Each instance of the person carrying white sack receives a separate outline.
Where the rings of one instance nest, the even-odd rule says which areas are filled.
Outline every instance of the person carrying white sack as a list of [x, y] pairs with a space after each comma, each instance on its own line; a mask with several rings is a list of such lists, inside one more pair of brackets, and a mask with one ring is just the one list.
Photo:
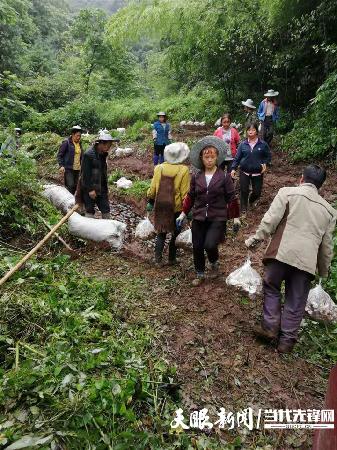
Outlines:
[[[316, 268], [321, 277], [327, 277], [333, 254], [333, 235], [336, 223], [337, 211], [319, 195], [318, 191], [326, 179], [326, 171], [313, 163], [305, 168], [298, 187], [285, 187], [280, 189], [262, 220], [255, 234], [247, 239], [245, 243], [248, 248], [253, 248], [260, 242], [271, 236], [269, 245], [265, 253], [263, 261], [265, 265], [264, 286], [264, 298], [263, 315], [261, 325], [255, 327], [254, 332], [258, 335], [272, 341], [278, 339], [278, 352], [283, 353], [291, 352], [297, 340], [299, 328], [304, 314], [311, 283], [315, 276]], [[281, 311], [281, 284], [285, 281], [285, 300], [283, 311]]]
[[160, 268], [163, 264], [162, 257], [167, 233], [171, 233], [171, 239], [169, 245], [169, 265], [173, 265], [177, 263], [176, 256], [176, 248], [175, 241], [182, 228], [176, 225], [176, 220], [182, 210], [182, 203], [190, 188], [190, 179], [189, 170], [187, 166], [183, 164], [187, 159], [190, 151], [186, 143], [177, 142], [166, 146], [164, 152], [164, 163], [156, 166], [154, 170], [154, 175], [147, 193], [148, 202], [147, 207], [147, 211], [154, 211], [154, 227], [157, 235], [155, 245], [155, 265]]

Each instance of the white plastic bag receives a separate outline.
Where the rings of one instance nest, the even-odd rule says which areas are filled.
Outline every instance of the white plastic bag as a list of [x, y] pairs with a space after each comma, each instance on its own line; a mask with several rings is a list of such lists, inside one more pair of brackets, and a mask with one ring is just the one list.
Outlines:
[[180, 126], [182, 127], [186, 125], [186, 121], [184, 120], [180, 122]]
[[262, 291], [262, 280], [260, 276], [256, 270], [252, 268], [250, 258], [248, 258], [244, 264], [240, 267], [232, 272], [226, 279], [226, 283], [229, 285], [235, 286], [240, 288], [247, 292], [251, 295], [261, 293]]
[[187, 121], [186, 125], [190, 125], [188, 126], [194, 125], [194, 122], [192, 121]]
[[202, 121], [202, 123], [201, 121], [199, 125], [202, 127], [206, 125], [205, 121]]
[[118, 133], [123, 134], [125, 134], [126, 130], [125, 128], [121, 127], [116, 129]]
[[118, 157], [123, 157], [131, 155], [133, 153], [133, 149], [131, 148], [125, 147], [127, 148], [122, 148], [118, 147], [115, 151], [115, 155]]
[[176, 247], [185, 249], [189, 250], [192, 249], [193, 245], [192, 244], [192, 232], [190, 228], [188, 228], [188, 229], [179, 234], [176, 240]]
[[309, 293], [305, 310], [309, 317], [315, 320], [326, 322], [337, 322], [337, 305], [333, 301], [327, 292], [325, 292], [321, 285], [321, 280], [318, 285], [311, 289]]
[[149, 240], [153, 238], [156, 234], [153, 224], [151, 222], [147, 216], [146, 218], [139, 223], [136, 228], [135, 233], [135, 237], [142, 240]]
[[58, 209], [65, 213], [75, 205], [75, 200], [74, 195], [71, 194], [65, 187], [56, 185], [45, 185], [43, 195]]
[[196, 121], [194, 122], [194, 126], [199, 127], [200, 126], [200, 122]]
[[129, 189], [132, 185], [133, 184], [132, 181], [124, 177], [122, 177], [116, 182], [117, 188], [125, 189]]
[[77, 213], [74, 213], [69, 219], [68, 223], [69, 225], [69, 232], [73, 235], [81, 238], [99, 242], [107, 241], [113, 249], [120, 249], [123, 243], [124, 233], [126, 229], [126, 224], [115, 220], [111, 220], [99, 219], [84, 217]]
[[220, 118], [215, 122], [214, 126], [219, 127], [221, 124], [221, 118]]

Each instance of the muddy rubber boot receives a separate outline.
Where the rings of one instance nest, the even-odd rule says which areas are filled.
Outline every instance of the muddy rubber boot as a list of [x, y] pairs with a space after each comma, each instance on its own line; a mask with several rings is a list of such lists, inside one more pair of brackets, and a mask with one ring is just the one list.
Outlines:
[[192, 281], [192, 286], [196, 287], [202, 284], [205, 280], [205, 275], [202, 271], [202, 273], [197, 273], [197, 274], [196, 278]]
[[268, 330], [265, 328], [260, 324], [253, 326], [253, 331], [255, 335], [268, 341], [272, 341], [277, 339], [278, 337], [278, 333], [274, 331]]
[[164, 266], [164, 262], [162, 261], [162, 257], [155, 257], [154, 264], [155, 267], [158, 268], [162, 268]]
[[210, 271], [210, 272], [208, 276], [209, 279], [216, 279], [219, 275], [219, 263], [217, 260], [216, 262], [211, 264]]
[[85, 212], [85, 217], [90, 218], [94, 218], [95, 216], [96, 215], [91, 213]]
[[102, 213], [102, 219], [109, 220], [111, 220], [112, 219], [111, 214], [112, 213]]
[[239, 232], [241, 226], [241, 222], [239, 218], [234, 218], [233, 229], [233, 233], [236, 234]]
[[277, 348], [277, 351], [282, 354], [286, 354], [291, 353], [294, 347], [295, 343], [296, 342], [284, 342], [280, 341]]

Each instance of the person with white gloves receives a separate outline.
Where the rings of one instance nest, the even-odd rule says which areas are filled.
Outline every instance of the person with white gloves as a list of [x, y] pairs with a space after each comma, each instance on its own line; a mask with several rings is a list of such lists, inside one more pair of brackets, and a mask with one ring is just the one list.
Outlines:
[[[291, 352], [297, 340], [299, 327], [303, 317], [311, 283], [317, 270], [321, 277], [327, 277], [333, 254], [333, 235], [336, 223], [337, 211], [319, 195], [318, 191], [326, 179], [326, 174], [325, 170], [316, 165], [309, 165], [304, 170], [298, 187], [285, 187], [280, 189], [262, 220], [255, 234], [245, 241], [246, 246], [252, 249], [265, 239], [271, 237], [269, 245], [265, 253], [263, 261], [265, 265], [263, 318], [260, 326], [255, 327], [254, 331], [258, 335], [271, 340], [278, 340], [278, 352], [283, 353]], [[281, 286], [285, 281], [285, 302], [282, 311], [281, 302]]]

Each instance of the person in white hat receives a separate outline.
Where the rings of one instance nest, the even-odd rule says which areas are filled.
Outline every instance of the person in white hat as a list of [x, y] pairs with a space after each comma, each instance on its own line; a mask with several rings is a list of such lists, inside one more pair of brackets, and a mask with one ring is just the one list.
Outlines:
[[157, 113], [158, 120], [154, 122], [152, 126], [153, 128], [154, 152], [153, 160], [154, 166], [161, 164], [164, 160], [164, 150], [166, 145], [170, 144], [172, 139], [171, 130], [171, 125], [167, 120], [167, 116], [165, 112], [162, 111]]
[[83, 154], [83, 150], [81, 142], [82, 129], [78, 124], [72, 127], [70, 136], [65, 140], [62, 143], [59, 149], [57, 156], [59, 167], [59, 171], [60, 175], [64, 178], [64, 184], [67, 189], [70, 193], [74, 194], [76, 190], [80, 173]]
[[[94, 218], [96, 204], [102, 214], [102, 219], [111, 219], [108, 195], [108, 188], [107, 165], [106, 161], [108, 154], [113, 142], [119, 140], [114, 138], [108, 133], [101, 132], [97, 138], [93, 146], [91, 147], [84, 153], [80, 178], [80, 194], [81, 200], [84, 204], [85, 212], [86, 217]], [[76, 199], [78, 200], [79, 194]]]
[[247, 100], [241, 102], [241, 103], [244, 107], [244, 110], [246, 114], [245, 120], [246, 118], [246, 123], [250, 122], [254, 122], [258, 120], [257, 119], [256, 107], [253, 102], [253, 100], [248, 98]]
[[261, 102], [258, 109], [258, 118], [261, 123], [261, 136], [264, 141], [270, 146], [273, 138], [274, 130], [274, 124], [278, 121], [280, 116], [279, 109], [276, 99], [280, 92], [270, 89], [264, 94], [265, 98]]
[[188, 192], [190, 187], [190, 179], [189, 170], [187, 166], [183, 164], [189, 156], [189, 147], [184, 143], [179, 142], [165, 146], [164, 155], [165, 162], [155, 167], [153, 176], [150, 187], [147, 193], [148, 202], [147, 207], [148, 212], [154, 210], [154, 225], [157, 235], [155, 245], [155, 264], [160, 268], [163, 264], [163, 252], [167, 233], [171, 233], [171, 239], [169, 245], [169, 265], [176, 265], [176, 250], [175, 241], [182, 227], [176, 226], [176, 220], [182, 210], [182, 203]]

